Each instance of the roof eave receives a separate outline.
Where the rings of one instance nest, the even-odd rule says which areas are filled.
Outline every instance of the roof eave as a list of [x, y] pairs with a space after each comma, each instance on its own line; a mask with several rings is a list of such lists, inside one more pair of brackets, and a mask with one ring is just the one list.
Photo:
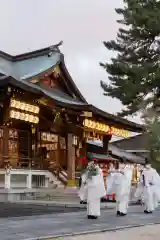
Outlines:
[[112, 114], [106, 112], [92, 105], [90, 105], [90, 107], [93, 113], [97, 114], [102, 117], [111, 121], [112, 121], [118, 125], [120, 125], [126, 129], [127, 130], [134, 132], [139, 132], [141, 133], [145, 131], [145, 126], [143, 125], [138, 124], [130, 121], [126, 119], [121, 118]]
[[47, 97], [49, 99], [54, 100], [57, 104], [59, 106], [63, 107], [76, 109], [81, 110], [87, 109], [88, 108], [88, 104], [74, 104], [73, 102], [73, 104], [62, 102], [56, 99], [52, 98], [44, 93], [43, 92], [43, 91], [36, 89], [32, 86], [29, 86], [22, 81], [18, 81], [12, 77], [10, 76], [2, 76], [0, 79], [1, 79], [0, 84], [0, 85], [4, 86], [5, 85], [10, 84], [14, 86], [22, 88], [24, 90], [31, 92], [40, 96], [41, 97]]

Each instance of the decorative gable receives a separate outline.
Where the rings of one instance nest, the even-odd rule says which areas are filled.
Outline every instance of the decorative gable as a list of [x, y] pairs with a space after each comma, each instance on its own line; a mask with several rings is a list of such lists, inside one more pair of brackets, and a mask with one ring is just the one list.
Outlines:
[[41, 74], [34, 79], [34, 78], [28, 81], [30, 82], [37, 85], [42, 88], [55, 89], [60, 91], [65, 94], [66, 94], [72, 98], [79, 100], [76, 96], [72, 89], [71, 88], [69, 80], [67, 79], [65, 75], [61, 70], [59, 65], [57, 63], [57, 65], [48, 71], [43, 74]]

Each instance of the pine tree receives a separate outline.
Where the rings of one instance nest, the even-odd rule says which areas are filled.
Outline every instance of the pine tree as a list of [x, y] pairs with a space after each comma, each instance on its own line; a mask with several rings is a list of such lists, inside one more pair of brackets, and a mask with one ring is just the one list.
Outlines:
[[101, 86], [104, 91], [104, 95], [119, 99], [124, 106], [124, 109], [118, 114], [121, 116], [125, 116], [136, 113], [138, 111], [142, 109], [141, 103], [145, 104], [146, 106], [153, 107], [160, 95], [160, 29], [160, 1], [152, 0], [124, 0], [125, 7], [122, 9], [116, 9], [117, 14], [124, 17], [116, 22], [125, 26], [123, 28], [119, 28], [116, 39], [108, 42], [103, 42], [105, 47], [109, 50], [117, 52], [116, 57], [111, 59], [111, 63], [100, 63], [105, 69], [109, 75], [109, 85], [101, 80]]

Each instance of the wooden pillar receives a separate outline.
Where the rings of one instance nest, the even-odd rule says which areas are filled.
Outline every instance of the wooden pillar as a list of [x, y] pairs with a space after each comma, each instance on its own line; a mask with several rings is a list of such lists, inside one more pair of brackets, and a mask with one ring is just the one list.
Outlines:
[[68, 140], [67, 145], [68, 148], [67, 151], [68, 149], [67, 154], [67, 165], [68, 181], [68, 186], [74, 186], [75, 184], [75, 146], [73, 144], [73, 135], [72, 133], [68, 133], [67, 142]]
[[3, 165], [5, 165], [9, 160], [9, 155], [8, 157], [9, 151], [9, 129], [6, 127], [4, 127], [3, 130]]
[[60, 158], [60, 138], [58, 134], [57, 138], [58, 142], [57, 140], [57, 149], [55, 151], [55, 159], [56, 163], [58, 166], [61, 165]]
[[110, 135], [104, 135], [103, 138], [103, 150], [104, 154], [108, 154], [108, 146], [110, 139], [111, 141], [112, 136]]

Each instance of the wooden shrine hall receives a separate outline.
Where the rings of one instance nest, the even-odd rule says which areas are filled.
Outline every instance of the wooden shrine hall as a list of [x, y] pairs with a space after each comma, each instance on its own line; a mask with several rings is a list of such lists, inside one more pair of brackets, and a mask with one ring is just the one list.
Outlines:
[[15, 56], [0, 51], [0, 186], [6, 188], [25, 188], [48, 187], [54, 180], [56, 176], [64, 184], [74, 184], [77, 164], [79, 158], [86, 155], [86, 141], [90, 139], [100, 139], [103, 143], [103, 149], [107, 154], [108, 148], [108, 144], [114, 134], [123, 138], [129, 137], [134, 132], [144, 132], [143, 126], [115, 116], [103, 111], [88, 103], [83, 96], [72, 79], [65, 65], [64, 56], [59, 49], [59, 45], [54, 46]]

